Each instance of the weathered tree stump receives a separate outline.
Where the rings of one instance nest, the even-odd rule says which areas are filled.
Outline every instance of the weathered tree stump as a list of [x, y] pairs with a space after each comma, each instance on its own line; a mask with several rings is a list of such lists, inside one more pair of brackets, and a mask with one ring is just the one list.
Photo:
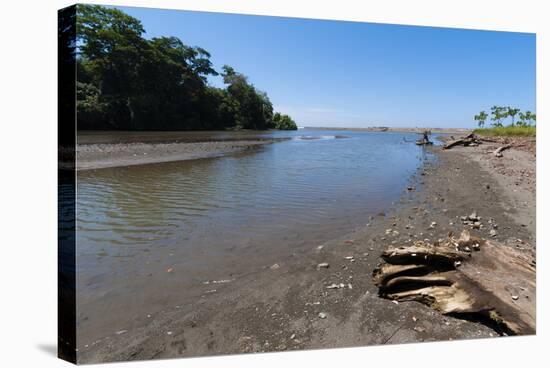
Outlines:
[[389, 299], [401, 301], [417, 301], [425, 304], [442, 313], [470, 318], [474, 317], [499, 331], [509, 334], [535, 334], [536, 301], [535, 264], [533, 255], [496, 242], [475, 237], [464, 231], [458, 239], [450, 238], [440, 244], [429, 244], [419, 240], [412, 245], [395, 248], [391, 247], [383, 252], [382, 257], [384, 261], [373, 273], [373, 280], [379, 288], [379, 295]]

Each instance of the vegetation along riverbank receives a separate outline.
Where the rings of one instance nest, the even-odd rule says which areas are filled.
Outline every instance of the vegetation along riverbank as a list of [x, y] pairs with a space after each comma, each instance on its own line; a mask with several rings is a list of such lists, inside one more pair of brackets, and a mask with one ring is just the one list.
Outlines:
[[[156, 37], [149, 39], [144, 37], [145, 30], [140, 21], [119, 10], [95, 5], [79, 5], [77, 9], [77, 116], [79, 130], [210, 130], [237, 129], [296, 129], [296, 125], [290, 116], [275, 112], [267, 93], [259, 90], [244, 75], [228, 65], [223, 65], [221, 72], [214, 69], [209, 52], [201, 47], [188, 46], [176, 37]], [[222, 76], [225, 88], [214, 87], [209, 82], [210, 77]], [[74, 49], [74, 45], [68, 45], [66, 49]]]
[[[485, 124], [489, 116], [485, 111], [482, 111], [478, 114], [474, 116], [474, 120], [478, 123], [479, 128], [473, 131], [476, 134], [487, 136], [505, 136], [509, 137], [514, 136], [525, 136], [532, 137], [536, 136], [536, 115], [530, 111], [526, 111], [524, 112], [517, 108], [498, 106], [494, 105], [491, 109], [490, 118], [492, 122], [492, 127], [488, 128], [485, 128]], [[506, 121], [509, 121], [509, 125], [504, 126]]]

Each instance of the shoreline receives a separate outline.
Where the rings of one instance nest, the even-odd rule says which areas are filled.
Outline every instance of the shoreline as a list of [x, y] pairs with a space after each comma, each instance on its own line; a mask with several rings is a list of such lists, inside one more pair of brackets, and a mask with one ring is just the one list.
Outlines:
[[[489, 238], [489, 228], [486, 221], [491, 218], [499, 225], [495, 239], [505, 244], [531, 253], [535, 251], [535, 163], [532, 152], [509, 149], [503, 159], [492, 156], [493, 145], [487, 144], [476, 147], [459, 147], [446, 151], [437, 146], [426, 149], [436, 154], [437, 162], [423, 166], [411, 179], [411, 191], [405, 188], [401, 200], [385, 213], [366, 219], [367, 224], [347, 236], [331, 240], [312, 249], [288, 255], [256, 272], [213, 285], [204, 285], [203, 295], [196, 304], [169, 307], [141, 326], [79, 347], [79, 363], [179, 357], [258, 352], [344, 347], [495, 337], [499, 335], [492, 329], [480, 323], [442, 315], [417, 302], [394, 303], [379, 297], [370, 275], [380, 261], [380, 253], [389, 245], [407, 244], [415, 240], [435, 240], [446, 237], [450, 231], [457, 234], [466, 227], [475, 235]], [[473, 230], [462, 224], [459, 218], [473, 211], [483, 217], [484, 228]], [[326, 289], [332, 283], [345, 284], [344, 288]], [[317, 267], [326, 262], [328, 267]]]
[[145, 143], [141, 142], [127, 143], [93, 143], [77, 145], [76, 159], [77, 163], [77, 171], [106, 168], [148, 164], [190, 160], [216, 157], [239, 152], [256, 149], [264, 145], [274, 143], [285, 139], [270, 138], [272, 139], [241, 140], [225, 141], [172, 142], [166, 143]]
[[351, 127], [347, 128], [329, 127], [304, 127], [304, 129], [313, 130], [339, 130], [348, 131], [381, 132], [411, 133], [421, 133], [427, 130], [434, 134], [459, 134], [464, 135], [472, 131], [474, 129], [462, 128], [441, 128], [419, 127], [412, 128], [402, 127], [375, 127], [355, 128]]

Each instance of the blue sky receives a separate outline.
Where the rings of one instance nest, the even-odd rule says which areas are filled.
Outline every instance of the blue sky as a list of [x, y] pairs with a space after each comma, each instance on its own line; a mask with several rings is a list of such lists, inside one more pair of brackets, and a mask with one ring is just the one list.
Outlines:
[[[212, 61], [217, 71], [226, 63], [246, 75], [257, 88], [267, 92], [276, 110], [289, 114], [302, 126], [329, 126], [348, 127], [387, 126], [474, 127], [473, 115], [494, 105], [512, 106], [535, 112], [535, 34], [465, 30], [350, 22], [194, 12], [141, 8], [119, 7], [125, 12], [141, 20], [146, 31], [146, 37], [175, 36], [190, 46], [200, 46], [212, 54]], [[220, 77], [211, 79], [212, 84], [222, 86]]]

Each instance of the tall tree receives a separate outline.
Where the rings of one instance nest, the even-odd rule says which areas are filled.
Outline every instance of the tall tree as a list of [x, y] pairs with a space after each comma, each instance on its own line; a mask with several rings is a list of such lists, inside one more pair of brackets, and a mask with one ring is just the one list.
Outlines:
[[474, 121], [475, 119], [478, 123], [478, 125], [481, 129], [483, 127], [488, 116], [486, 112], [485, 111], [481, 111], [479, 114], [474, 116]]
[[248, 83], [247, 77], [242, 74], [237, 72], [230, 66], [224, 65], [222, 74], [224, 82], [227, 86], [227, 90], [230, 97], [234, 100], [234, 104], [237, 108], [236, 119], [236, 126], [245, 129], [267, 129], [272, 125], [273, 113], [273, 107], [270, 100], [265, 93], [257, 91], [253, 85]]
[[511, 125], [514, 126], [515, 124], [515, 117], [520, 111], [520, 109], [516, 108], [507, 107], [507, 115], [511, 117], [512, 123]]
[[491, 109], [492, 118], [490, 119], [493, 121], [493, 125], [498, 127], [502, 126], [502, 122], [506, 117], [506, 110], [504, 107], [498, 106], [492, 106]]
[[285, 130], [296, 130], [297, 126], [293, 119], [289, 116], [285, 114], [275, 113], [274, 118], [275, 125], [276, 129]]
[[205, 130], [235, 128], [240, 129], [266, 129], [274, 127], [273, 116], [273, 106], [267, 94], [256, 89], [243, 74], [236, 72], [232, 67], [224, 66], [222, 75], [227, 88], [223, 89], [208, 85], [208, 77], [218, 75], [211, 62], [211, 56], [204, 48], [187, 46], [177, 37], [158, 37], [148, 40], [143, 37], [144, 29], [140, 21], [119, 10], [95, 5], [77, 5], [77, 109], [79, 129], [169, 130]]
[[530, 111], [526, 111], [523, 117], [523, 120], [529, 125], [531, 125], [534, 121], [536, 124], [536, 114], [534, 114]]

